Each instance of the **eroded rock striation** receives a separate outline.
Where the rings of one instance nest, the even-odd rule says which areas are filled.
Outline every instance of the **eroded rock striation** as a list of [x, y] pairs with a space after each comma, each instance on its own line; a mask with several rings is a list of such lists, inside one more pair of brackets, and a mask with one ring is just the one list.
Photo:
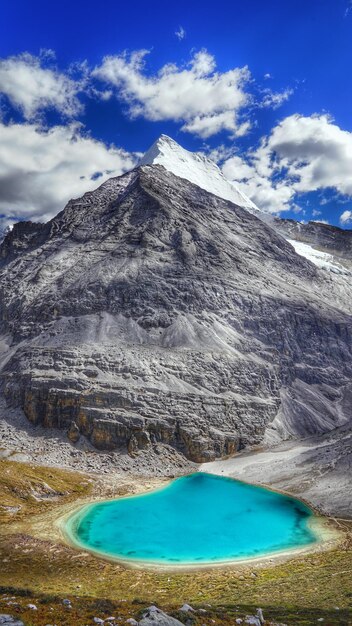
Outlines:
[[161, 442], [176, 448], [191, 460], [204, 461], [233, 454], [238, 449], [262, 442], [265, 435], [274, 438], [326, 432], [346, 423], [351, 418], [352, 316], [346, 306], [340, 308], [323, 272], [297, 253], [283, 237], [248, 211], [166, 170], [162, 165], [144, 165], [120, 177], [111, 179], [94, 191], [69, 202], [65, 209], [47, 224], [19, 224], [5, 237], [0, 250], [1, 384], [8, 404], [21, 407], [31, 423], [65, 429], [73, 444], [83, 435], [98, 449], [109, 450], [127, 446], [131, 455]]

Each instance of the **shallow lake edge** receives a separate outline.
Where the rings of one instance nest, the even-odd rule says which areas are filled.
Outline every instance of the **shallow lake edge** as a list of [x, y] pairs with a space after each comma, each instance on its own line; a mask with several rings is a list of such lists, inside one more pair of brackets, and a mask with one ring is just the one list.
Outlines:
[[[180, 476], [163, 482], [160, 486], [138, 492], [117, 497], [94, 499], [87, 503], [74, 506], [54, 522], [64, 543], [69, 546], [88, 553], [102, 560], [118, 564], [127, 569], [138, 569], [160, 571], [174, 571], [207, 570], [253, 564], [254, 565], [262, 562], [276, 564], [291, 557], [300, 556], [329, 550], [341, 544], [345, 534], [338, 528], [335, 519], [324, 515], [305, 500], [283, 490], [275, 489], [269, 486], [252, 483], [227, 477], [227, 479], [232, 480], [291, 498], [303, 504], [310, 510], [312, 514], [308, 522], [310, 528], [316, 537], [316, 541], [301, 547], [283, 549], [265, 553], [251, 557], [194, 563], [176, 563], [153, 560], [143, 560], [132, 558], [127, 559], [89, 548], [75, 537], [74, 529], [70, 528], [70, 521], [78, 523], [85, 514], [86, 510], [95, 505], [118, 500], [140, 497], [166, 488]], [[222, 478], [217, 474], [209, 474], [215, 477]]]

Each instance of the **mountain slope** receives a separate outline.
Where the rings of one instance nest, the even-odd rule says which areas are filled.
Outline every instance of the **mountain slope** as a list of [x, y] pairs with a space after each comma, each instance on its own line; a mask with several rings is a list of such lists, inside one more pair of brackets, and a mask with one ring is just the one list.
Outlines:
[[84, 435], [99, 449], [112, 449], [127, 445], [131, 455], [158, 442], [173, 446], [197, 462], [224, 456], [246, 446], [262, 442], [266, 431], [272, 439], [330, 430], [350, 420], [352, 357], [352, 316], [338, 307], [326, 288], [325, 276], [281, 237], [246, 210], [168, 172], [162, 165], [143, 166], [118, 178], [111, 179], [96, 190], [68, 203], [64, 210], [46, 225], [23, 224], [16, 226], [0, 247], [0, 303], [2, 343], [2, 388], [9, 404], [21, 407], [31, 422], [66, 429], [72, 442]]

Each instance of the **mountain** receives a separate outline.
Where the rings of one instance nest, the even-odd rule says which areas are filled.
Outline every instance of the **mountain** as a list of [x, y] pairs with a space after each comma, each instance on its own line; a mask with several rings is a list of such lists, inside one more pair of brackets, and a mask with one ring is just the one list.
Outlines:
[[174, 174], [193, 183], [199, 187], [217, 196], [230, 201], [237, 205], [247, 209], [255, 214], [261, 214], [260, 209], [230, 181], [226, 179], [217, 165], [202, 153], [193, 153], [184, 149], [172, 139], [165, 135], [161, 135], [146, 153], [140, 162], [140, 166], [147, 165], [161, 165]]
[[221, 175], [205, 158], [183, 160], [183, 150], [162, 136], [136, 170], [105, 182], [97, 189], [69, 202], [63, 211], [47, 224], [16, 224], [0, 246], [0, 306], [1, 386], [9, 406], [20, 407], [32, 423], [65, 429], [72, 443], [86, 437], [97, 449], [127, 449], [132, 456], [157, 444], [170, 445], [197, 462], [226, 456], [251, 445], [331, 431], [351, 420], [352, 381], [352, 353], [351, 280], [341, 283], [297, 253], [284, 237], [238, 203], [204, 189], [199, 172], [210, 173], [204, 184], [219, 191]]
[[352, 231], [343, 229], [320, 222], [310, 222], [306, 224], [292, 220], [278, 218], [263, 211], [231, 182], [225, 178], [218, 166], [203, 153], [193, 153], [184, 149], [171, 138], [162, 134], [141, 159], [140, 165], [148, 165], [159, 164], [172, 173], [193, 183], [205, 190], [246, 209], [261, 219], [288, 240], [294, 247], [298, 254], [305, 257], [318, 267], [332, 272], [349, 275], [352, 268]]
[[184, 149], [171, 138], [162, 134], [141, 159], [140, 165], [148, 165], [159, 164], [172, 173], [193, 183], [205, 190], [246, 209], [261, 219], [288, 240], [294, 247], [298, 254], [305, 257], [318, 267], [332, 272], [349, 275], [352, 268], [352, 231], [346, 230], [319, 222], [310, 222], [306, 224], [293, 220], [281, 219], [263, 211], [256, 205], [231, 182], [225, 178], [218, 166], [203, 153], [193, 153]]

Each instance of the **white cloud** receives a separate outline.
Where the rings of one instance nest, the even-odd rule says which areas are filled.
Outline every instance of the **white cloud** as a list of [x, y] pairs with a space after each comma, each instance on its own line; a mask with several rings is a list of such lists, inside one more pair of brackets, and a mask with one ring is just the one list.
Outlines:
[[0, 93], [5, 94], [14, 106], [21, 110], [26, 119], [32, 119], [45, 108], [54, 108], [62, 114], [69, 117], [76, 115], [82, 110], [82, 106], [77, 97], [77, 93], [82, 89], [81, 81], [76, 81], [61, 73], [54, 67], [43, 67], [48, 61], [52, 61], [53, 57], [52, 51], [44, 51], [38, 58], [27, 53], [0, 60]]
[[346, 225], [352, 223], [352, 211], [350, 210], [345, 210], [340, 216], [340, 222], [342, 225]]
[[31, 123], [5, 125], [0, 122], [0, 213], [5, 215], [4, 224], [10, 223], [12, 219], [30, 219], [36, 221], [46, 221], [62, 209], [70, 198], [80, 196], [85, 192], [93, 189], [110, 177], [119, 175], [136, 164], [135, 156], [113, 146], [107, 147], [104, 143], [81, 134], [80, 128], [76, 123], [69, 126], [55, 126], [45, 133]]
[[294, 203], [292, 203], [291, 206], [291, 210], [296, 214], [302, 213], [304, 215], [306, 212], [302, 207]]
[[227, 130], [234, 136], [248, 132], [249, 123], [239, 119], [240, 114], [250, 101], [250, 97], [246, 90], [250, 80], [250, 74], [247, 67], [235, 68], [223, 73], [216, 71], [215, 58], [205, 50], [195, 53], [186, 67], [173, 64], [164, 65], [157, 74], [150, 76], [145, 73], [145, 58], [149, 51], [142, 50], [128, 54], [105, 57], [101, 65], [93, 71], [93, 76], [115, 87], [117, 96], [128, 105], [131, 118], [142, 116], [151, 121], [172, 120], [183, 123], [182, 130], [205, 138], [215, 134], [222, 130]]
[[244, 135], [250, 130], [250, 122], [245, 122], [238, 125], [236, 121], [236, 114], [231, 111], [225, 111], [225, 112], [207, 116], [197, 116], [190, 121], [182, 125], [181, 130], [195, 134], [205, 139], [224, 130], [231, 132], [233, 137], [239, 137]]
[[[153, 121], [171, 120], [180, 124], [181, 130], [206, 138], [225, 130], [233, 137], [239, 137], [248, 133], [251, 127], [248, 117], [250, 106], [276, 108], [289, 98], [292, 91], [287, 89], [281, 93], [275, 93], [268, 89], [261, 92], [261, 102], [256, 102], [250, 92], [253, 88], [253, 82], [248, 67], [236, 68], [223, 72], [217, 71], [215, 57], [205, 50], [193, 53], [189, 62], [183, 66], [168, 62], [157, 73], [150, 73], [146, 65], [147, 49], [105, 57], [97, 68], [91, 71], [86, 62], [72, 64], [66, 73], [59, 71], [55, 64], [55, 53], [50, 50], [43, 50], [37, 57], [27, 53], [0, 60], [0, 93], [6, 96], [13, 106], [20, 110], [28, 121], [38, 120], [45, 109], [54, 109], [64, 116], [72, 118], [83, 112], [83, 106], [79, 98], [80, 93], [107, 101], [114, 95], [123, 103], [127, 104], [127, 109], [131, 118], [141, 117]], [[187, 35], [181, 25], [175, 34], [181, 40]], [[103, 80], [106, 88], [100, 88]], [[97, 90], [97, 79], [101, 83]]]
[[267, 160], [261, 154], [261, 150], [259, 149], [246, 159], [239, 156], [232, 157], [224, 162], [222, 168], [224, 175], [235, 183], [243, 193], [250, 197], [257, 206], [268, 213], [278, 213], [290, 209], [290, 204], [294, 197], [295, 193], [291, 186], [284, 181], [276, 181], [272, 179], [273, 171], [269, 164], [265, 162]]
[[345, 17], [347, 17], [349, 15], [352, 10], [352, 0], [347, 0], [347, 5], [345, 11]]
[[245, 193], [262, 209], [274, 213], [290, 209], [297, 194], [332, 188], [340, 194], [352, 196], [352, 133], [341, 129], [327, 115], [315, 115], [306, 117], [296, 114], [283, 119], [261, 143], [257, 149], [249, 153], [246, 158], [234, 157], [227, 159], [223, 164], [223, 171], [226, 176], [238, 184], [241, 190]]
[[241, 182], [246, 182], [252, 178], [255, 172], [254, 167], [247, 162], [241, 157], [236, 155], [226, 160], [223, 166], [223, 172], [227, 178], [233, 179], [234, 175], [236, 177], [236, 181]]
[[293, 89], [288, 88], [282, 92], [273, 92], [270, 90], [264, 90], [264, 97], [261, 104], [262, 107], [275, 109], [279, 108], [282, 104], [288, 100], [293, 93]]
[[179, 41], [183, 40], [186, 36], [186, 32], [184, 28], [181, 26], [179, 26], [178, 30], [175, 31], [175, 34]]
[[222, 164], [226, 160], [227, 160], [236, 154], [236, 148], [233, 146], [228, 146], [224, 144], [220, 144], [214, 148], [208, 145], [204, 145], [204, 150], [209, 158], [218, 164]]
[[344, 130], [332, 122], [331, 118], [326, 115], [315, 115], [308, 117], [293, 115], [286, 118], [277, 126], [273, 130], [266, 144], [266, 148], [276, 159], [276, 169], [287, 168], [287, 176], [294, 180], [294, 187], [297, 192], [306, 192], [331, 187], [343, 194], [352, 195], [352, 133]]

